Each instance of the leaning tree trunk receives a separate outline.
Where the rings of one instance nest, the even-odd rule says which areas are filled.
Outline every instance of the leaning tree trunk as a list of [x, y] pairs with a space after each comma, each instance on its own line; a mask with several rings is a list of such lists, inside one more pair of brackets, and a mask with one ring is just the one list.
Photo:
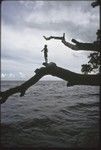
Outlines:
[[99, 86], [100, 84], [101, 78], [100, 74], [94, 75], [85, 75], [72, 72], [63, 68], [59, 67], [54, 63], [50, 62], [52, 63], [46, 64], [44, 62], [45, 67], [41, 67], [41, 68], [35, 70], [35, 72], [36, 74], [31, 78], [27, 81], [22, 84], [23, 85], [17, 86], [15, 87], [7, 90], [0, 93], [0, 102], [1, 104], [5, 102], [8, 98], [10, 96], [16, 93], [20, 93], [20, 96], [24, 96], [25, 93], [28, 88], [33, 85], [40, 80], [43, 76], [48, 75], [56, 76], [57, 77], [62, 79], [66, 81], [68, 81], [67, 86], [78, 85], [90, 85]]

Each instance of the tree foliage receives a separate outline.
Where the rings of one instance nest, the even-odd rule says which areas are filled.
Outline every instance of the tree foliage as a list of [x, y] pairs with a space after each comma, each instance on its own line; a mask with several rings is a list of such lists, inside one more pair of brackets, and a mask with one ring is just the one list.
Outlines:
[[101, 63], [101, 61], [100, 52], [96, 52], [92, 53], [89, 53], [91, 54], [87, 57], [89, 58], [88, 64], [83, 64], [81, 70], [84, 74], [87, 74], [91, 72], [97, 72], [95, 73], [99, 72], [100, 67]]

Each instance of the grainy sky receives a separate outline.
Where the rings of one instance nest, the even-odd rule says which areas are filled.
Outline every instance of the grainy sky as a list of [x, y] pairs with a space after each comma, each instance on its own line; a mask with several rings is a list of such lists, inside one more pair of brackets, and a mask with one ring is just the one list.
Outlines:
[[[48, 36], [54, 35], [55, 36], [62, 36], [64, 32], [66, 35], [66, 40], [71, 42], [72, 37], [82, 42], [92, 42], [96, 40], [96, 32], [99, 27], [99, 7], [91, 8], [91, 1], [3, 1], [1, 8], [2, 13], [1, 14], [1, 75], [2, 79], [9, 80], [18, 80], [23, 79], [27, 80], [34, 75], [34, 70], [41, 67], [44, 60], [43, 55], [41, 51], [46, 43], [49, 51], [48, 58], [49, 56], [49, 62], [54, 62], [61, 67], [63, 67], [75, 72], [80, 73], [81, 71], [81, 64], [87, 63], [87, 57], [89, 53], [84, 51], [80, 51], [76, 52], [63, 45], [62, 41], [54, 40], [46, 41], [43, 37], [43, 35]], [[53, 80], [58, 78], [50, 77], [52, 76], [48, 76], [41, 79], [49, 79]]]

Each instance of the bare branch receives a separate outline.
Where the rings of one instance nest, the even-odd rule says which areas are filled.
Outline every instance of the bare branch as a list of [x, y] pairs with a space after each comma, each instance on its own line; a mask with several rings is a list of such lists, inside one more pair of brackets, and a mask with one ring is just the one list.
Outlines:
[[99, 86], [101, 82], [101, 78], [100, 74], [94, 75], [88, 75], [78, 74], [57, 66], [56, 65], [56, 64], [51, 62], [51, 63], [46, 64], [44, 63], [42, 64], [46, 67], [42, 67], [40, 68], [35, 70], [35, 72], [36, 74], [31, 78], [27, 81], [22, 84], [23, 85], [17, 86], [15, 87], [2, 92], [0, 92], [0, 102], [1, 104], [5, 102], [8, 98], [10, 96], [16, 93], [20, 93], [20, 96], [24, 96], [25, 93], [28, 88], [33, 85], [40, 80], [43, 76], [48, 75], [56, 76], [57, 77], [62, 79], [66, 81], [68, 81], [68, 82], [67, 86], [78, 85], [94, 85]]
[[92, 51], [96, 51], [100, 52], [101, 50], [101, 44], [99, 42], [87, 43], [82, 43], [74, 39], [72, 39], [72, 42], [76, 44], [75, 45], [70, 43], [65, 40], [65, 33], [63, 33], [63, 37], [52, 36], [48, 37], [43, 36], [46, 40], [57, 39], [57, 40], [61, 40], [64, 45], [72, 49], [73, 50], [77, 50], [75, 51], [81, 50]]
[[63, 37], [56, 37], [52, 36], [48, 37], [43, 36], [46, 40], [55, 39], [62, 40]]

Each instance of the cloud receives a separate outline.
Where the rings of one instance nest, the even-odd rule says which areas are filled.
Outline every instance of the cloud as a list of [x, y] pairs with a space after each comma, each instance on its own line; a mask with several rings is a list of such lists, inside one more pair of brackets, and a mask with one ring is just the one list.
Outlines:
[[25, 74], [21, 72], [19, 72], [20, 78], [24, 79], [25, 78]]
[[11, 73], [7, 76], [9, 76], [9, 78], [12, 78], [10, 79], [15, 78], [15, 75], [12, 73]]
[[[2, 3], [2, 12], [3, 10], [2, 16], [2, 20], [5, 24], [9, 24], [10, 27], [14, 29], [21, 34], [23, 29], [31, 29], [31, 31], [40, 30], [45, 32], [46, 31], [56, 32], [54, 31], [61, 32], [66, 32], [68, 37], [69, 36], [70, 36], [74, 38], [79, 38], [84, 41], [88, 41], [90, 42], [95, 40], [96, 38], [96, 32], [99, 27], [99, 10], [96, 8], [92, 8], [91, 6], [91, 2], [83, 1], [72, 1], [74, 2], [66, 1], [33, 1], [35, 2], [31, 1], [11, 2], [12, 1], [8, 2], [7, 1]], [[19, 40], [22, 41], [21, 36], [20, 36]], [[19, 47], [20, 43], [18, 43]], [[13, 16], [12, 14], [13, 11]], [[17, 37], [17, 32], [16, 35]]]
[[15, 76], [16, 78], [15, 74], [11, 73], [1, 73], [1, 78], [2, 80], [7, 79], [13, 79], [11, 80], [16, 79]]
[[1, 78], [5, 78], [6, 77], [6, 73], [1, 73]]
[[[27, 2], [29, 1], [13, 2], [6, 2], [8, 1], [4, 2], [3, 1], [2, 10], [6, 10], [5, 11], [3, 14], [2, 20], [8, 23], [8, 20], [10, 20], [9, 24], [14, 25], [15, 23], [17, 27], [18, 26], [22, 29], [26, 23], [33, 24], [33, 28], [40, 28], [41, 30], [41, 24], [43, 27], [43, 23], [45, 27], [46, 25], [46, 31], [47, 29], [47, 24], [52, 23], [52, 24], [57, 23], [55, 24], [59, 23], [70, 22], [74, 24], [79, 25], [83, 27], [91, 25], [92, 23], [96, 25], [98, 24], [99, 19], [98, 12], [99, 14], [98, 9], [94, 8], [94, 10], [91, 6], [91, 2], [86, 2], [88, 1], [82, 2], [78, 1], [74, 2], [66, 1], [57, 1], [59, 2], [53, 1], [33, 1]], [[12, 15], [12, 10], [13, 12], [14, 15]], [[66, 26], [68, 27], [68, 23]], [[9, 9], [9, 14], [8, 12]], [[19, 10], [19, 14], [18, 12]], [[16, 18], [15, 16], [16, 14]]]
[[[14, 78], [19, 79], [23, 78], [27, 79], [34, 75], [34, 70], [42, 65], [42, 63], [44, 60], [43, 53], [40, 53], [44, 46], [44, 43], [48, 45], [49, 52], [48, 56], [50, 61], [56, 62], [59, 66], [72, 70], [70, 71], [80, 72], [82, 62], [83, 63], [87, 63], [87, 57], [88, 53], [84, 52], [75, 52], [71, 50], [67, 47], [63, 45], [60, 41], [54, 40], [46, 41], [43, 37], [43, 35], [48, 36], [52, 35], [57, 36], [61, 36], [65, 31], [67, 41], [71, 41], [72, 37], [83, 42], [93, 42], [96, 38], [96, 32], [98, 28], [99, 23], [99, 13], [97, 8], [91, 8], [91, 2], [83, 1], [84, 2], [79, 1], [73, 2], [75, 1], [8, 1], [3, 1], [2, 4], [1, 28], [1, 70], [3, 74], [2, 77], [9, 78]], [[78, 54], [78, 57], [73, 56]]]

